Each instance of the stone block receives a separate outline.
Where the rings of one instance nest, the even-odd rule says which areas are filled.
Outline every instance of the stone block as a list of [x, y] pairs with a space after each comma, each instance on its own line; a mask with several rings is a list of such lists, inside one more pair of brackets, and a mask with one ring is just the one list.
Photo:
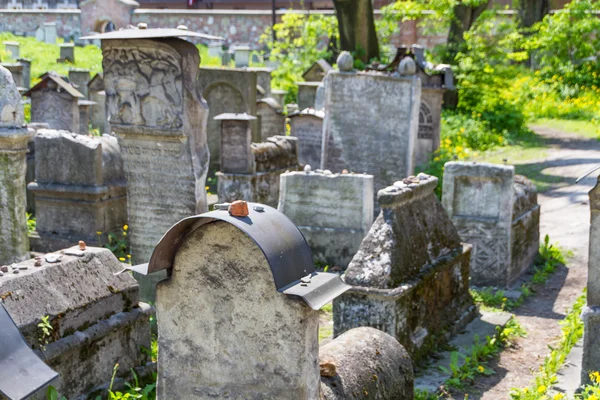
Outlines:
[[69, 61], [69, 62], [74, 64], [75, 62], [75, 45], [72, 43], [61, 43], [63, 44], [59, 44], [60, 54], [60, 60], [64, 62], [65, 61]]
[[91, 79], [90, 71], [86, 69], [69, 69], [69, 80], [80, 93], [86, 98], [88, 98], [88, 84]]
[[[54, 253], [61, 259], [56, 263], [50, 263], [42, 259], [42, 266], [34, 266], [36, 260], [29, 260], [15, 265], [9, 272], [0, 277], [0, 291], [4, 305], [30, 346], [39, 351], [46, 363], [60, 374], [59, 380], [53, 384], [61, 394], [69, 398], [86, 395], [97, 386], [110, 382], [114, 365], [119, 364], [119, 376], [129, 375], [129, 369], [145, 364], [147, 356], [140, 351], [140, 346], [150, 347], [149, 318], [153, 312], [152, 308], [139, 302], [138, 285], [129, 273], [117, 274], [123, 270], [121, 264], [109, 250], [89, 247], [79, 256], [67, 255], [73, 251], [78, 251], [78, 247], [65, 250], [65, 254]], [[46, 315], [52, 328], [50, 336], [44, 336], [38, 325]], [[37, 398], [45, 398], [44, 393]]]
[[3, 67], [10, 71], [12, 75], [16, 85], [19, 90], [25, 87], [24, 72], [24, 66], [20, 63], [2, 63], [2, 67]]
[[98, 104], [94, 101], [86, 100], [78, 100], [79, 117], [80, 125], [78, 133], [82, 135], [89, 135], [89, 127], [91, 120], [92, 109]]
[[280, 174], [290, 170], [295, 170], [299, 168], [297, 156], [297, 138], [285, 136], [275, 136], [262, 143], [252, 143], [250, 164], [252, 168], [245, 173], [217, 172], [218, 180], [217, 190], [220, 202], [231, 202], [237, 200], [243, 200], [261, 203], [276, 207], [279, 200]]
[[291, 114], [289, 116], [291, 128], [291, 136], [298, 138], [298, 143], [299, 147], [298, 152], [299, 163], [302, 165], [309, 165], [314, 168], [320, 168], [321, 161], [323, 130], [323, 124], [324, 112], [311, 109], [305, 109], [305, 110]]
[[21, 58], [16, 61], [23, 66], [22, 75], [23, 73], [23, 83], [22, 87], [28, 90], [31, 86], [31, 60], [22, 58]]
[[476, 286], [486, 286], [509, 287], [533, 264], [538, 253], [539, 241], [539, 220], [540, 210], [537, 204], [537, 193], [534, 185], [524, 177], [515, 176], [513, 166], [460, 162], [451, 162], [446, 164], [444, 173], [443, 204], [456, 227], [462, 240], [473, 245], [471, 268], [471, 283]]
[[353, 399], [381, 399], [414, 400], [414, 381], [413, 364], [409, 355], [400, 343], [393, 337], [379, 330], [367, 327], [363, 327], [350, 330], [320, 348], [321, 382], [321, 399], [326, 400], [338, 400], [347, 399], [351, 393]]
[[19, 42], [11, 41], [4, 41], [3, 43], [7, 52], [9, 52], [12, 59], [16, 60], [20, 58], [20, 44]]
[[[225, 113], [245, 113], [256, 117], [257, 97], [257, 86], [259, 73], [252, 69], [211, 68], [202, 67], [197, 82], [198, 90], [206, 100], [209, 108], [207, 127], [207, 134], [210, 152], [211, 163], [211, 169], [220, 169], [220, 139], [221, 131], [219, 121], [214, 120], [215, 116]], [[260, 141], [257, 121], [252, 125], [252, 141]]]
[[250, 174], [254, 172], [254, 157], [251, 149], [252, 139], [252, 122], [258, 118], [245, 114], [221, 114], [214, 118], [221, 122], [221, 171], [227, 173], [233, 173]]
[[44, 35], [44, 39], [45, 43], [51, 44], [55, 44], [57, 39], [57, 24], [54, 22], [47, 22], [43, 24]]
[[414, 150], [418, 127], [418, 114], [421, 101], [421, 81], [416, 75], [400, 76], [385, 73], [343, 72], [335, 70], [329, 72], [325, 80], [326, 89], [322, 164], [321, 168], [337, 172], [347, 169], [356, 172], [373, 174], [376, 192], [389, 184], [411, 174], [414, 167]]
[[366, 326], [377, 328], [395, 337], [406, 349], [416, 362], [422, 359], [443, 339], [438, 332], [456, 332], [463, 328], [474, 315], [475, 307], [469, 292], [469, 265], [471, 245], [461, 243], [457, 230], [433, 192], [438, 183], [435, 177], [419, 174], [419, 176], [406, 179], [378, 192], [378, 199], [381, 211], [346, 271], [344, 278], [346, 283], [352, 285], [352, 289], [334, 301], [334, 337], [352, 328]]
[[369, 230], [373, 221], [373, 176], [358, 174], [337, 174], [314, 172], [288, 172], [280, 176], [280, 192], [278, 210], [284, 213], [299, 227], [311, 248], [315, 263], [344, 268], [349, 264]]
[[36, 181], [27, 187], [35, 194], [36, 212], [36, 228], [39, 236], [32, 239], [32, 247], [37, 251], [53, 251], [63, 247], [77, 244], [80, 239], [89, 244], [102, 245], [107, 241], [106, 234], [110, 232], [120, 232], [120, 228], [127, 223], [127, 210], [126, 185], [123, 170], [123, 163], [116, 138], [106, 135], [100, 138], [92, 138], [71, 133], [49, 130], [40, 130], [35, 138], [36, 158]]
[[282, 106], [274, 98], [266, 97], [257, 101], [257, 115], [259, 119], [258, 123], [259, 127], [260, 137], [261, 142], [265, 141], [270, 137], [274, 136], [285, 135], [286, 130], [285, 125], [286, 118], [282, 111]]
[[251, 48], [248, 46], [238, 46], [234, 48], [234, 52], [235, 68], [241, 68], [248, 67], [250, 63], [250, 58]]
[[322, 84], [319, 82], [297, 82], [296, 84], [298, 87], [298, 106], [301, 111], [307, 108], [314, 108], [318, 87]]

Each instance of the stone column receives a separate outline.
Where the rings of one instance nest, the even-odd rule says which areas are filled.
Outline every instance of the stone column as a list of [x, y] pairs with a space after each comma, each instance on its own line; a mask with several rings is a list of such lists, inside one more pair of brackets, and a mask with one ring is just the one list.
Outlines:
[[31, 60], [29, 59], [21, 58], [17, 60], [23, 67], [23, 70], [22, 74], [23, 78], [23, 87], [28, 90], [31, 86]]
[[584, 309], [582, 315], [584, 321], [583, 356], [582, 361], [581, 384], [583, 385], [590, 382], [589, 373], [600, 370], [600, 176], [596, 185], [589, 193], [591, 217], [589, 248], [587, 295], [587, 305]]
[[[205, 182], [208, 169], [209, 157], [206, 135], [208, 108], [196, 86], [199, 69], [200, 59], [197, 48], [191, 43], [181, 39], [158, 38], [150, 40], [136, 39], [102, 40], [104, 81], [111, 130], [117, 134], [124, 160], [124, 167], [127, 180], [128, 214], [133, 263], [138, 264], [148, 262], [155, 246], [164, 233], [176, 222], [184, 218], [207, 210], [207, 200]], [[141, 287], [143, 299], [151, 299], [154, 291], [152, 286]]]
[[0, 67], [0, 222], [0, 264], [11, 263], [24, 260], [28, 257], [29, 245], [26, 218], [26, 160], [27, 144], [30, 137], [29, 131], [23, 127], [24, 121], [24, 115], [20, 95], [11, 74], [7, 69]]

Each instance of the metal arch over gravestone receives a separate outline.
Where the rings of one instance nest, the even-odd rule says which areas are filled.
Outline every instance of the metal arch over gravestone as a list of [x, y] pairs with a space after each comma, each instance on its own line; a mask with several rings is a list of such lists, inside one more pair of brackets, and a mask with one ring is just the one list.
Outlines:
[[[311, 251], [298, 228], [284, 215], [270, 207], [254, 203], [239, 202], [230, 206], [231, 213], [226, 208], [182, 220], [167, 232], [156, 248], [145, 273], [168, 269], [170, 279], [157, 285], [157, 310], [159, 346], [157, 399], [221, 398], [242, 399], [286, 399], [311, 400], [319, 398], [318, 326], [319, 308], [348, 289], [337, 274], [318, 273], [314, 270]], [[235, 205], [247, 205], [247, 212], [232, 216]]]
[[[129, 225], [131, 230], [132, 257], [134, 264], [147, 262], [162, 234], [176, 222], [188, 216], [207, 210], [207, 198], [205, 184], [209, 161], [209, 154], [206, 136], [207, 106], [196, 86], [200, 61], [198, 50], [193, 44], [179, 37], [214, 37], [177, 29], [128, 29], [84, 38], [102, 40], [104, 81], [111, 130], [117, 134], [123, 157], [127, 183]], [[153, 287], [143, 288], [143, 299], [152, 299]]]

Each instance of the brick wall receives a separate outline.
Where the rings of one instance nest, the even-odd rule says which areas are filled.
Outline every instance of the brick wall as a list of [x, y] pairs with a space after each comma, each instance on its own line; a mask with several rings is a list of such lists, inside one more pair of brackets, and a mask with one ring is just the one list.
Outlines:
[[31, 36], [35, 35], [36, 29], [46, 22], [56, 22], [58, 36], [68, 39], [80, 36], [80, 20], [81, 10], [68, 10], [0, 10], [0, 31], [4, 31]]

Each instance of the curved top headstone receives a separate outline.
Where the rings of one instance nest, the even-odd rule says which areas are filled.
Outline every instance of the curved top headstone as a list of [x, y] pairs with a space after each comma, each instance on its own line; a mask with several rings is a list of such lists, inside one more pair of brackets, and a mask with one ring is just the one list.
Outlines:
[[10, 71], [0, 65], [0, 128], [13, 128], [22, 127], [24, 123], [24, 113], [21, 101], [21, 97], [14, 80]]

